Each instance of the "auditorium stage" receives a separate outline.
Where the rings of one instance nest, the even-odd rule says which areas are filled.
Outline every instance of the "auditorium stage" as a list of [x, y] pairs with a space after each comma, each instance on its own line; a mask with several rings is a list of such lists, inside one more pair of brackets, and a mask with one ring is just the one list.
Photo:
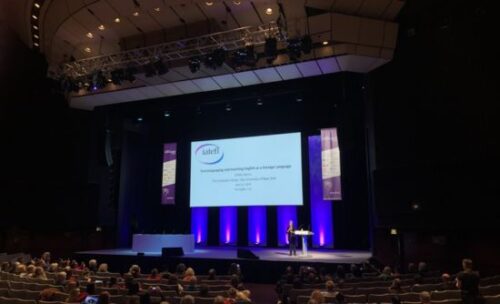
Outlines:
[[195, 268], [198, 273], [205, 273], [211, 268], [215, 268], [218, 273], [225, 273], [230, 263], [236, 263], [240, 264], [248, 282], [263, 283], [274, 283], [287, 266], [292, 266], [297, 269], [302, 265], [311, 266], [333, 272], [338, 265], [342, 264], [363, 263], [373, 256], [367, 251], [314, 249], [309, 251], [309, 256], [305, 257], [300, 255], [301, 251], [297, 249], [297, 256], [289, 256], [287, 248], [258, 248], [254, 247], [248, 248], [240, 247], [238, 248], [251, 250], [259, 259], [251, 259], [237, 258], [237, 247], [207, 247], [203, 248], [196, 248], [193, 253], [187, 253], [181, 257], [174, 257], [162, 258], [160, 252], [145, 252], [143, 256], [138, 256], [138, 253], [130, 249], [112, 249], [85, 251], [75, 253], [75, 258], [87, 261], [91, 258], [96, 258], [99, 263], [104, 262], [109, 264], [112, 271], [126, 272], [131, 264], [140, 264], [144, 273], [153, 268], [164, 270], [174, 271], [177, 264], [181, 262]]
[[[261, 248], [255, 247], [247, 248], [241, 247], [239, 248], [251, 250], [262, 261], [291, 262], [297, 262], [301, 263], [305, 262], [342, 264], [361, 263], [367, 260], [371, 257], [371, 253], [367, 251], [331, 250], [309, 250], [308, 256], [302, 256], [300, 249], [297, 252], [297, 256], [289, 256], [288, 250], [284, 248]], [[228, 247], [207, 247], [205, 248], [199, 248], [195, 249], [194, 253], [185, 253], [183, 259], [211, 259], [234, 260], [238, 260], [236, 247], [226, 248]], [[106, 249], [104, 250], [98, 250], [77, 252], [78, 254], [91, 255], [118, 256], [137, 256], [137, 252], [130, 249]], [[144, 252], [144, 257], [161, 257], [161, 252]]]

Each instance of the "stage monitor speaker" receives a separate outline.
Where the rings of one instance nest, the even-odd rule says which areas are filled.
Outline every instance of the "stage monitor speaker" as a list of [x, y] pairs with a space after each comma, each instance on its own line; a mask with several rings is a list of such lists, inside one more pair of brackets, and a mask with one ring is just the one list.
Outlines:
[[138, 251], [137, 256], [145, 256], [144, 252], [139, 252]]
[[238, 258], [253, 259], [259, 259], [259, 257], [254, 254], [254, 253], [249, 250], [245, 249], [237, 249], [237, 256]]
[[172, 247], [168, 248], [164, 247], [163, 249], [162, 247], [162, 257], [173, 257], [184, 256], [183, 248], [181, 247]]

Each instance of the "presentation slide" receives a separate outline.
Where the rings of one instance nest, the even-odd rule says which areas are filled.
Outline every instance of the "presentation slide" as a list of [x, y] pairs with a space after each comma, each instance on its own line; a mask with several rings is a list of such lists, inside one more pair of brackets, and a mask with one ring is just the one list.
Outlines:
[[300, 132], [283, 134], [227, 139], [191, 142], [191, 151], [190, 207], [252, 206], [303, 205], [302, 180], [301, 142]]

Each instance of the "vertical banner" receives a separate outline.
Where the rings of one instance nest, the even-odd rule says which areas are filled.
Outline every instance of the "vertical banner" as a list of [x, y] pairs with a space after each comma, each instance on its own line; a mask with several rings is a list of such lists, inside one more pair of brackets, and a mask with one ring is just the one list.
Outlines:
[[321, 159], [322, 175], [323, 197], [324, 200], [342, 200], [341, 191], [341, 179], [340, 156], [340, 152], [338, 143], [337, 130], [336, 128], [328, 128], [326, 129], [321, 129]]
[[176, 157], [177, 143], [165, 143], [163, 151], [163, 163], [162, 186], [162, 196], [161, 203], [164, 205], [168, 205], [175, 204], [175, 194], [176, 172]]
[[312, 244], [314, 248], [322, 247], [323, 248], [333, 248], [334, 244], [334, 226], [333, 207], [331, 201], [323, 199], [323, 195], [321, 169], [321, 140], [319, 135], [308, 136], [310, 184], [310, 205], [311, 227], [314, 234], [312, 237]]

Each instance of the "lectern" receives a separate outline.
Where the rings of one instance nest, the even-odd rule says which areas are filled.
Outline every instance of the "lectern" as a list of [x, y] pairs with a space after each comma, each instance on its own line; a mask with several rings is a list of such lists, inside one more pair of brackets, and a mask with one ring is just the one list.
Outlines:
[[308, 255], [307, 240], [308, 236], [310, 236], [314, 235], [314, 233], [310, 231], [306, 230], [295, 230], [293, 233], [298, 236], [301, 236], [302, 242], [302, 256], [306, 257]]

